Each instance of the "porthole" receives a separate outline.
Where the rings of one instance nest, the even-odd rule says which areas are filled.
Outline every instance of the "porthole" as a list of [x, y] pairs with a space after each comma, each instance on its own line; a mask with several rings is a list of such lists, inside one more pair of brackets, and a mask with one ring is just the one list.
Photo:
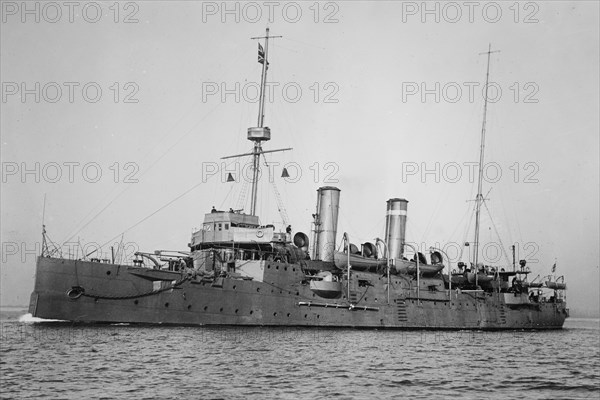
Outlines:
[[187, 308], [189, 310], [191, 310], [192, 306], [190, 305], [188, 305]]
[[295, 272], [297, 270], [294, 268], [292, 268], [292, 271]]
[[164, 305], [165, 307], [169, 307], [169, 303], [167, 301]]
[[305, 314], [304, 316], [305, 320], [307, 318], [307, 314]]
[[236, 289], [236, 285], [233, 285], [232, 289], [235, 290]]
[[237, 308], [235, 311], [236, 315], [237, 314], [239, 310]]
[[110, 271], [106, 271], [106, 275], [111, 275], [111, 271], [109, 270]]
[[276, 270], [280, 269], [279, 268], [278, 264], [276, 267]]
[[274, 311], [273, 316], [277, 316], [277, 312], [275, 312]]
[[291, 315], [290, 313], [287, 313], [287, 314], [288, 319]]
[[321, 318], [320, 317], [320, 315], [317, 315], [317, 319]]
[[287, 267], [288, 266], [284, 267], [284, 270], [287, 271]]
[[206, 306], [202, 309], [205, 311], [207, 311], [208, 307]]
[[135, 305], [138, 305], [139, 303], [138, 299], [137, 301], [136, 299], [134, 302]]
[[259, 292], [260, 292], [260, 288], [257, 288], [256, 291]]
[[270, 269], [270, 265], [267, 265], [267, 269]]
[[253, 314], [253, 310], [250, 310], [249, 314], [252, 315]]
[[222, 312], [223, 310], [223, 308], [219, 308], [221, 309], [218, 311]]

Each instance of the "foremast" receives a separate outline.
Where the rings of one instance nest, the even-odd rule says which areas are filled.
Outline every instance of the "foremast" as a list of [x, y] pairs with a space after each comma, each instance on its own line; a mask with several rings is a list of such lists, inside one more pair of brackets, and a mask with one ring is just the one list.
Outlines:
[[251, 185], [251, 196], [250, 215], [256, 215], [257, 197], [260, 168], [260, 156], [265, 153], [277, 152], [282, 151], [291, 150], [291, 148], [263, 151], [261, 142], [270, 140], [271, 137], [270, 128], [264, 126], [265, 108], [265, 101], [267, 74], [269, 66], [268, 57], [269, 39], [280, 38], [283, 36], [270, 36], [268, 26], [264, 37], [253, 37], [250, 39], [264, 39], [264, 48], [259, 42], [258, 47], [258, 62], [262, 64], [261, 83], [260, 87], [259, 106], [257, 126], [248, 128], [247, 134], [247, 138], [254, 143], [253, 150], [251, 153], [241, 154], [221, 158], [225, 159], [250, 155], [252, 156], [253, 168], [253, 173]]
[[[251, 190], [251, 206], [250, 215], [256, 215], [256, 210], [257, 192], [260, 163], [260, 155], [262, 151], [261, 142], [264, 140], [270, 140], [270, 130], [264, 128], [264, 117], [265, 91], [268, 68], [269, 65], [268, 60], [269, 34], [269, 29], [267, 26], [264, 38], [264, 48], [258, 43], [258, 62], [262, 64], [262, 69], [260, 91], [257, 129], [253, 130], [251, 135], [250, 127], [248, 134], [248, 139], [254, 142], [253, 159], [253, 176]], [[254, 39], [260, 39], [261, 37], [251, 38]]]

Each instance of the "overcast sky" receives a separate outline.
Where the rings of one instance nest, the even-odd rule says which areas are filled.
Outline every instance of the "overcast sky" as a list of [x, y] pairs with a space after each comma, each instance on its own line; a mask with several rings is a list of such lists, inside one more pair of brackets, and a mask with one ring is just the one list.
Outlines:
[[[105, 256], [124, 231], [123, 242], [141, 250], [186, 249], [191, 233], [211, 207], [249, 209], [248, 187], [241, 176], [248, 159], [229, 160], [227, 166], [238, 182], [226, 183], [220, 157], [247, 152], [253, 146], [246, 138], [246, 128], [256, 125], [258, 109], [256, 88], [261, 69], [253, 36], [263, 36], [268, 25], [272, 34], [284, 36], [269, 42], [269, 98], [265, 122], [272, 130], [272, 140], [264, 144], [265, 150], [293, 147], [291, 152], [270, 154], [275, 185], [294, 231], [309, 232], [318, 186], [333, 185], [341, 189], [339, 236], [346, 230], [355, 244], [383, 236], [386, 199], [399, 196], [409, 200], [407, 239], [426, 249], [431, 245], [443, 246], [455, 260], [464, 241], [473, 241], [472, 201], [476, 194], [475, 166], [478, 160], [487, 56], [479, 54], [492, 47], [490, 73], [492, 101], [488, 108], [484, 189], [491, 218], [484, 208], [481, 228], [488, 259], [504, 266], [508, 260], [495, 250], [514, 245], [536, 275], [547, 275], [556, 259], [558, 274], [567, 276], [569, 308], [598, 314], [599, 307], [599, 11], [598, 2], [320, 2], [225, 3], [219, 2], [77, 2], [73, 4], [2, 1], [1, 52], [2, 233], [1, 304], [27, 304], [34, 283], [35, 249], [40, 244], [44, 194], [47, 198], [45, 220], [48, 234], [55, 242], [106, 243]], [[273, 186], [265, 177], [259, 189], [258, 213], [263, 223], [283, 224]], [[291, 178], [280, 178], [284, 164]]]

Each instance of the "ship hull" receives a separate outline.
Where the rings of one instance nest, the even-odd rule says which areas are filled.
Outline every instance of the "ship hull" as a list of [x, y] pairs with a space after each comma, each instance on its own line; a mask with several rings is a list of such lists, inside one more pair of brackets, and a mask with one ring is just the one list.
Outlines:
[[[486, 293], [476, 294], [434, 289], [437, 280], [422, 279], [418, 291], [409, 277], [392, 276], [388, 303], [387, 278], [378, 274], [354, 272], [350, 284], [350, 303], [346, 298], [347, 289], [339, 299], [323, 298], [315, 294], [303, 280], [304, 275], [300, 265], [274, 262], [265, 264], [262, 280], [221, 277], [207, 279], [198, 277], [186, 278], [185, 273], [111, 264], [42, 257], [38, 257], [35, 285], [31, 298], [29, 312], [36, 317], [88, 323], [120, 323], [198, 325], [291, 326], [416, 329], [561, 329], [568, 313], [565, 303], [528, 303], [527, 299], [506, 297], [507, 293]], [[364, 286], [364, 280], [370, 280], [370, 285]], [[342, 287], [349, 285], [345, 279]]]

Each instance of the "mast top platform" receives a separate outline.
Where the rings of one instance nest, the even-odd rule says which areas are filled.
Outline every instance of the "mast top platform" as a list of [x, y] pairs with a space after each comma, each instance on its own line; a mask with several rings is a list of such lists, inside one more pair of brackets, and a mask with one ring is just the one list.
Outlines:
[[271, 135], [270, 128], [268, 127], [252, 127], [247, 129], [247, 136], [248, 140], [254, 141], [256, 142], [267, 141], [271, 139]]

